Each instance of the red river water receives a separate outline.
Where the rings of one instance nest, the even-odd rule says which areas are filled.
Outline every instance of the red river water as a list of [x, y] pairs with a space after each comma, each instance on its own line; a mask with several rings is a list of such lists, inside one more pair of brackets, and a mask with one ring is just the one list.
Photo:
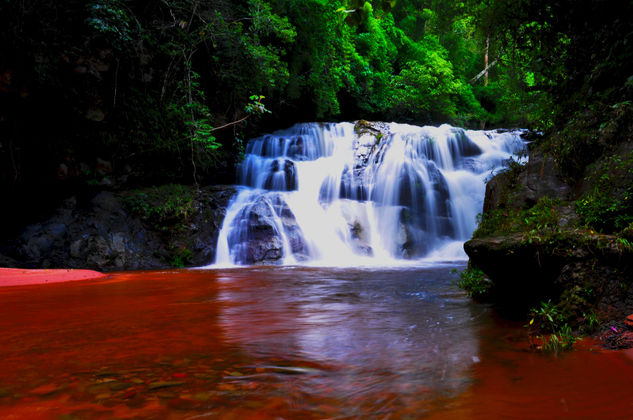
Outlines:
[[114, 273], [103, 278], [65, 283], [0, 287], [0, 419], [419, 419], [633, 419], [633, 352], [601, 350], [598, 344], [585, 340], [578, 350], [559, 356], [530, 351], [522, 324], [499, 320], [491, 307], [471, 302], [456, 286], [450, 265], [392, 269], [355, 269], [280, 267]]

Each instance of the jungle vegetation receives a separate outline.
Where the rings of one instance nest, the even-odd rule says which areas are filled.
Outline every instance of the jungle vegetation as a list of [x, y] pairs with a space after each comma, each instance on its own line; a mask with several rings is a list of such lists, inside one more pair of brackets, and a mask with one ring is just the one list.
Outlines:
[[462, 0], [156, 0], [66, 0], [1, 0], [0, 5], [0, 158], [2, 193], [27, 201], [24, 191], [54, 191], [62, 185], [103, 186], [168, 182], [203, 183], [231, 182], [245, 139], [264, 131], [285, 127], [300, 121], [383, 120], [425, 124], [449, 123], [469, 127], [522, 127], [560, 134], [552, 147], [573, 175], [596, 144], [591, 135], [581, 138], [564, 128], [589, 121], [598, 128], [618, 112], [626, 116], [633, 88], [633, 41], [632, 2], [621, 0]]

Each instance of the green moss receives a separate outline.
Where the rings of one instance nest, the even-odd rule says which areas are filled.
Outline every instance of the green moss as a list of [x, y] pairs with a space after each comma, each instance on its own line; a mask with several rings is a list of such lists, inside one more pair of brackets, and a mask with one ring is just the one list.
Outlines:
[[142, 220], [150, 225], [154, 229], [165, 232], [172, 230], [180, 231], [184, 230], [189, 219], [193, 214], [195, 210], [195, 206], [194, 193], [192, 188], [176, 184], [168, 184], [163, 186], [133, 191], [128, 193], [123, 197], [123, 201], [127, 208], [133, 213], [137, 214]]
[[548, 197], [542, 197], [535, 205], [528, 209], [518, 209], [507, 206], [490, 211], [481, 216], [477, 230], [474, 232], [473, 237], [478, 238], [489, 236], [505, 235], [511, 233], [526, 233], [531, 237], [540, 236], [559, 231], [559, 217], [558, 206], [562, 203], [558, 200], [552, 199]]

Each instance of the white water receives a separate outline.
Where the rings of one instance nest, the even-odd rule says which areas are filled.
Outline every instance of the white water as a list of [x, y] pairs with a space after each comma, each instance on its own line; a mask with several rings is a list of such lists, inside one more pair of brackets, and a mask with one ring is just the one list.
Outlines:
[[394, 265], [408, 262], [466, 260], [462, 245], [472, 234], [483, 205], [486, 178], [506, 165], [509, 159], [524, 150], [525, 143], [520, 136], [521, 132], [471, 131], [444, 125], [437, 127], [421, 127], [393, 123], [384, 125], [389, 131], [377, 141], [373, 135], [356, 135], [353, 123], [323, 124], [303, 124], [249, 141], [239, 176], [241, 188], [229, 206], [218, 240], [216, 265], [227, 266], [259, 262], [337, 266]]

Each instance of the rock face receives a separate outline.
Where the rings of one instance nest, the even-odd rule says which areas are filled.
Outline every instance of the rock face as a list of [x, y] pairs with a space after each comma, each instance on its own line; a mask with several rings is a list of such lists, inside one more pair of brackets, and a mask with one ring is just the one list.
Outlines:
[[88, 202], [81, 202], [75, 196], [67, 199], [57, 213], [47, 220], [27, 227], [12, 246], [14, 265], [37, 268], [89, 268], [103, 270], [155, 269], [179, 265], [204, 265], [213, 262], [217, 237], [229, 201], [234, 192], [233, 187], [211, 187], [199, 191], [193, 203], [194, 212], [178, 228], [166, 232], [149, 223], [126, 204], [122, 195], [109, 192], [100, 192]]
[[[515, 187], [517, 189], [511, 204], [516, 207], [530, 207], [537, 203], [540, 198], [547, 197], [564, 201], [572, 200], [573, 190], [561, 177], [553, 158], [538, 149], [530, 151], [528, 162], [518, 175], [517, 179], [512, 179], [512, 173], [501, 173], [490, 180], [486, 187], [486, 194], [484, 204], [484, 212], [489, 212], [500, 207], [509, 188]], [[511, 185], [516, 183], [519, 185]]]
[[[529, 308], [538, 306], [539, 302], [551, 300], [559, 310], [579, 319], [590, 313], [597, 314], [602, 322], [614, 322], [633, 312], [633, 249], [615, 235], [600, 234], [583, 227], [575, 210], [575, 202], [589, 186], [573, 188], [564, 182], [557, 169], [553, 158], [537, 148], [530, 151], [529, 163], [523, 167], [497, 175], [487, 185], [483, 217], [494, 215], [491, 219], [503, 223], [514, 218], [509, 231], [490, 234], [475, 233], [475, 238], [465, 243], [464, 248], [470, 259], [470, 263], [483, 271], [492, 282], [491, 299], [498, 304], [526, 314]], [[548, 210], [541, 215], [556, 215], [556, 221], [543, 219], [542, 223], [532, 221], [542, 210]]]

